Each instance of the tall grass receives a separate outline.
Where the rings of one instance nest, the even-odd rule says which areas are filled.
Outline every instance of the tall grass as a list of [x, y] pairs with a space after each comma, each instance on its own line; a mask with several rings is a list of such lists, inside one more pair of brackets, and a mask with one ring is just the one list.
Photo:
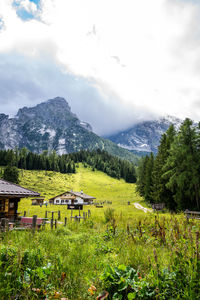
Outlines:
[[[0, 243], [0, 299], [57, 299], [66, 298], [73, 300], [95, 299], [103, 290], [107, 290], [109, 294], [108, 299], [199, 299], [200, 291], [200, 258], [199, 247], [200, 225], [199, 220], [193, 220], [187, 221], [184, 215], [179, 215], [144, 213], [135, 209], [133, 205], [127, 205], [127, 201], [137, 201], [142, 200], [134, 193], [134, 185], [126, 184], [122, 181], [117, 181], [98, 172], [93, 172], [80, 166], [79, 173], [70, 177], [54, 173], [46, 174], [42, 172], [25, 172], [21, 178], [21, 184], [30, 188], [36, 188], [50, 196], [71, 188], [75, 190], [84, 189], [86, 193], [96, 196], [100, 201], [107, 200], [112, 201], [112, 205], [106, 204], [103, 208], [89, 207], [92, 213], [90, 218], [79, 223], [72, 221], [68, 218], [67, 226], [61, 223], [56, 230], [51, 230], [48, 224], [45, 229], [35, 233], [28, 231], [13, 231], [1, 234]], [[25, 210], [31, 215], [44, 216], [46, 208], [35, 207], [30, 205], [30, 200], [26, 199], [20, 203], [20, 210]], [[47, 210], [56, 210], [61, 209], [61, 221], [70, 214], [65, 207], [51, 205]], [[68, 187], [66, 181], [70, 179], [71, 183]], [[37, 176], [41, 177], [36, 185]], [[95, 191], [94, 183], [99, 188]], [[94, 182], [90, 183], [93, 177]]]
[[[142, 290], [146, 295], [142, 299], [197, 299], [200, 291], [199, 278], [200, 259], [199, 254], [199, 239], [200, 225], [198, 220], [191, 220], [188, 224], [183, 215], [175, 216], [150, 215], [146, 216], [136, 215], [131, 222], [127, 223], [125, 217], [117, 218], [115, 222], [115, 228], [113, 228], [113, 219], [106, 223], [105, 218], [97, 222], [94, 218], [81, 223], [69, 222], [67, 228], [60, 224], [57, 230], [51, 230], [47, 228], [43, 231], [32, 234], [32, 232], [10, 232], [3, 235], [0, 245], [0, 299], [16, 299], [20, 294], [21, 299], [52, 299], [64, 297], [71, 299], [93, 299], [105, 288], [109, 289], [110, 299], [126, 299], [129, 289], [133, 295], [134, 285], [130, 280], [126, 293], [121, 291], [123, 298], [112, 298], [113, 283], [108, 281], [108, 273], [107, 266], [114, 268], [121, 265], [128, 266], [136, 270], [140, 277], [136, 285], [142, 289], [142, 283], [146, 288]], [[93, 284], [97, 290], [92, 297], [87, 290]], [[137, 291], [135, 300], [141, 298]], [[107, 276], [105, 281], [105, 271]], [[123, 277], [118, 279], [123, 281]]]

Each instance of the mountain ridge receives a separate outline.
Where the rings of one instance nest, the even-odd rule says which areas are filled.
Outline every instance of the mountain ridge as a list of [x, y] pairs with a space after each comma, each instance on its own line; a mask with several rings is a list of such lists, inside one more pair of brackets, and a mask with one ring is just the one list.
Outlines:
[[44, 150], [54, 150], [59, 154], [69, 153], [78, 151], [82, 149], [86, 150], [100, 149], [105, 150], [109, 153], [132, 161], [136, 161], [137, 157], [125, 149], [119, 147], [110, 141], [100, 137], [93, 132], [92, 133], [92, 128], [88, 123], [80, 121], [76, 115], [72, 111], [67, 101], [61, 97], [56, 97], [32, 107], [22, 107], [14, 118], [9, 118], [9, 116], [4, 114], [0, 114], [0, 149], [8, 149], [21, 148], [25, 147], [33, 152], [40, 153]]
[[169, 127], [172, 123], [176, 129], [180, 126], [183, 120], [172, 116], [167, 116], [165, 117], [161, 117], [157, 119], [153, 120], [144, 121], [136, 124], [129, 128], [113, 135], [107, 136], [108, 139], [115, 143], [119, 146], [129, 150], [138, 155], [152, 152], [155, 153], [157, 152], [157, 148], [160, 142], [160, 139], [162, 135]]

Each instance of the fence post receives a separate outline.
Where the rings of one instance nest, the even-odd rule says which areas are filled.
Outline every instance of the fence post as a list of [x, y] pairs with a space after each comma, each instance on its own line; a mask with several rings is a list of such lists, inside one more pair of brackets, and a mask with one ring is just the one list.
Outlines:
[[65, 226], [67, 225], [67, 217], [65, 217], [64, 227]]
[[50, 220], [51, 229], [53, 230], [53, 219]]
[[88, 219], [91, 215], [91, 212], [92, 211], [88, 210]]
[[2, 232], [5, 232], [6, 224], [6, 220], [7, 219], [3, 218], [1, 220], [1, 226]]
[[55, 229], [57, 229], [57, 220], [55, 218]]
[[9, 221], [10, 220], [6, 219], [5, 224], [6, 231], [9, 231]]
[[52, 219], [54, 219], [54, 212], [52, 210]]
[[127, 233], [129, 236], [130, 232], [130, 228], [128, 223], [127, 225]]
[[34, 232], [35, 232], [37, 220], [37, 215], [34, 215], [32, 219], [32, 228]]
[[58, 212], [58, 220], [62, 219], [61, 218], [60, 209]]
[[26, 217], [26, 211], [24, 211], [24, 217]]
[[85, 212], [83, 212], [83, 218], [85, 221]]
[[45, 211], [45, 218], [48, 218], [48, 211]]

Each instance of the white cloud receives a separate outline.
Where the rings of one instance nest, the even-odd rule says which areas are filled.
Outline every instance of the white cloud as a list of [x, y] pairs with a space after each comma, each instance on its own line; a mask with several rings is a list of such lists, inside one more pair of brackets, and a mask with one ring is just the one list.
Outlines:
[[[5, 25], [5, 29], [0, 35], [0, 52], [5, 53], [13, 51], [32, 58], [40, 57], [42, 55], [53, 59], [63, 72], [70, 72], [75, 75], [90, 79], [91, 84], [96, 87], [102, 95], [103, 106], [110, 101], [113, 105], [126, 107], [130, 110], [138, 111], [138, 119], [142, 110], [151, 111], [158, 114], [172, 114], [182, 117], [188, 116], [194, 118], [200, 118], [200, 114], [196, 110], [196, 106], [200, 98], [199, 78], [200, 74], [200, 24], [199, 20], [200, 6], [197, 1], [169, 0], [100, 0], [41, 0], [40, 9], [40, 21], [32, 20], [25, 22], [17, 16], [11, 0], [0, 0], [0, 13]], [[34, 3], [27, 0], [18, 0], [27, 11], [36, 12], [37, 7]]]

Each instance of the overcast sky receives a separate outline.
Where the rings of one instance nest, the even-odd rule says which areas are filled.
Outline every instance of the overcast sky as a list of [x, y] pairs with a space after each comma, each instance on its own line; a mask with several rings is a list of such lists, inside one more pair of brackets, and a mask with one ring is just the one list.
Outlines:
[[189, 117], [195, 120], [200, 120], [200, 0], [66, 0], [0, 0], [0, 112], [14, 115], [21, 106], [32, 106], [53, 97], [60, 96], [66, 98], [72, 109], [82, 120], [90, 123], [98, 134], [109, 134], [128, 127], [141, 120], [152, 118], [158, 115], [170, 114], [181, 118]]

